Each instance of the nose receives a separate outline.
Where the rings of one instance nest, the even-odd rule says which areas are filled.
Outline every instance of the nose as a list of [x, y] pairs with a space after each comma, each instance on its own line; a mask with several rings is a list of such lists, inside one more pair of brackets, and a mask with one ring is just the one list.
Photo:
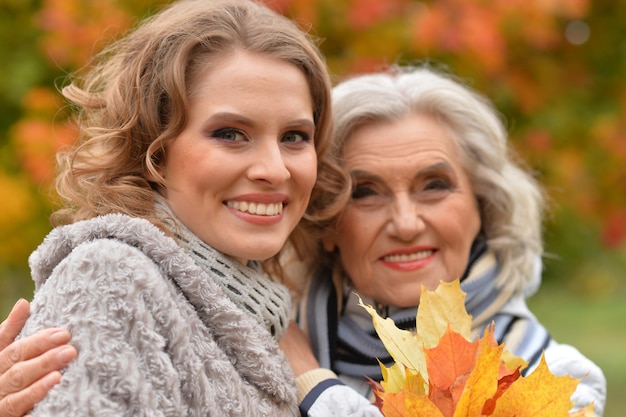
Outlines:
[[281, 151], [279, 143], [275, 140], [265, 140], [258, 143], [252, 156], [252, 162], [248, 171], [248, 178], [254, 181], [260, 181], [268, 183], [272, 185], [278, 185], [283, 183], [290, 178], [291, 174], [285, 162], [284, 156]]
[[409, 241], [416, 237], [420, 232], [424, 230], [425, 225], [424, 221], [419, 212], [418, 204], [411, 199], [409, 195], [405, 194], [395, 195], [394, 200], [390, 208], [390, 218], [387, 226], [389, 234], [403, 241]]

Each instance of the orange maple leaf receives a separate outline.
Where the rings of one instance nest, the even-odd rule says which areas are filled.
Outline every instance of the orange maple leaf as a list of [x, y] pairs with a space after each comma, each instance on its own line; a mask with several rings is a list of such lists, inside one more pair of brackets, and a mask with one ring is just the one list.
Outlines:
[[425, 349], [426, 361], [430, 384], [438, 387], [442, 389], [447, 389], [461, 376], [469, 374], [474, 365], [478, 348], [477, 342], [470, 342], [459, 334], [449, 329], [442, 337], [439, 343], [435, 348]]
[[457, 404], [463, 392], [471, 371], [475, 365], [478, 348], [478, 342], [470, 342], [459, 334], [453, 331], [449, 326], [436, 348], [425, 349], [430, 392], [429, 399], [440, 408], [444, 417], [452, 417]]

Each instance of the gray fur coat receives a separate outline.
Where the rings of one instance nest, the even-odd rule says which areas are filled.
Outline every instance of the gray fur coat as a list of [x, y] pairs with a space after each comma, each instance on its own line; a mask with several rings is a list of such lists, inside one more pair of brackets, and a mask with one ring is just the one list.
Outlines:
[[23, 337], [50, 326], [68, 328], [72, 334], [72, 342], [79, 350], [78, 359], [69, 365], [62, 380], [32, 412], [36, 416], [260, 416], [297, 416], [297, 408], [293, 375], [274, 338], [253, 318], [235, 306], [204, 270], [200, 269], [177, 243], [147, 221], [118, 214], [112, 214], [57, 228], [52, 231], [29, 260], [37, 290], [31, 306], [31, 316], [22, 333]]

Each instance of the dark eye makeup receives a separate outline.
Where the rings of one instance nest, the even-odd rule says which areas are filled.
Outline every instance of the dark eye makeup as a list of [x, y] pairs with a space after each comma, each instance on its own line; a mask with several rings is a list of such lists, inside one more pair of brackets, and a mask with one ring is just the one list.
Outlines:
[[227, 141], [235, 141], [240, 140], [245, 137], [245, 134], [239, 130], [234, 128], [221, 128], [210, 132], [210, 137], [220, 139]]
[[283, 135], [282, 141], [285, 142], [290, 143], [309, 142], [310, 140], [310, 135], [305, 132], [299, 131], [292, 131]]

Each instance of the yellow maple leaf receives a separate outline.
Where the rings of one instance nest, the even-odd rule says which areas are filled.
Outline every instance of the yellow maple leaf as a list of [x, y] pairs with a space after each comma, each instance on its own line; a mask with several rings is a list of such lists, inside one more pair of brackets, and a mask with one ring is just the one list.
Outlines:
[[455, 280], [451, 282], [440, 282], [439, 286], [433, 291], [428, 291], [423, 285], [422, 288], [419, 307], [416, 319], [416, 326], [426, 348], [435, 347], [449, 326], [457, 333], [469, 340], [471, 339], [471, 329], [472, 319], [465, 309], [465, 300], [466, 294], [461, 290], [459, 280]]
[[444, 416], [437, 406], [426, 396], [422, 396], [412, 393], [407, 393], [405, 396], [405, 409], [406, 413], [405, 416], [434, 417], [444, 417]]
[[539, 366], [526, 377], [519, 379], [497, 400], [492, 417], [506, 417], [510, 416], [523, 417], [556, 417], [561, 416], [570, 417], [569, 411], [572, 405], [570, 398], [578, 384], [579, 380], [568, 376], [556, 376], [551, 373], [542, 354]]
[[469, 417], [480, 416], [486, 402], [496, 394], [498, 388], [498, 384], [503, 347], [493, 343], [493, 328], [486, 330], [485, 336], [480, 340], [477, 358], [466, 384], [471, 389], [464, 389], [454, 413], [454, 417]]
[[400, 329], [396, 327], [392, 319], [388, 318], [384, 319], [378, 315], [375, 309], [371, 306], [364, 304], [359, 296], [359, 305], [366, 309], [372, 317], [374, 327], [384, 346], [395, 362], [401, 364], [406, 367], [425, 375], [426, 367], [424, 353], [420, 336], [412, 332]]
[[385, 393], [399, 393], [402, 389], [405, 384], [405, 382], [407, 375], [405, 368], [402, 364], [397, 362], [389, 368], [385, 367], [382, 363], [379, 362], [382, 371], [383, 381], [381, 381], [381, 385]]
[[407, 392], [421, 396], [425, 396], [428, 394], [427, 385], [424, 380], [422, 374], [413, 371], [409, 369], [406, 369], [406, 375], [404, 387]]
[[528, 365], [528, 362], [505, 349], [503, 352], [502, 358], [503, 364], [507, 369], [512, 370], [518, 369], [521, 370], [525, 369]]

